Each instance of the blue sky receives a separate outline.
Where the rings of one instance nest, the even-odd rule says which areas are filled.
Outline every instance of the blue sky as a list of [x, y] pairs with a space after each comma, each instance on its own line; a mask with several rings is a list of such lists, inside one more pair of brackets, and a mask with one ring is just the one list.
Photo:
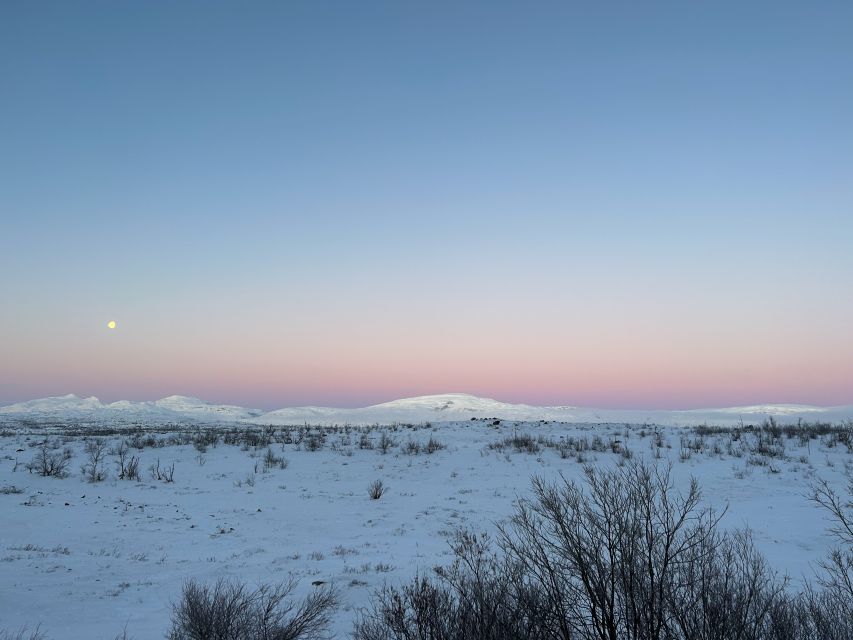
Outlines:
[[[181, 393], [262, 406], [309, 403], [362, 404], [409, 394], [464, 390], [510, 400], [622, 406], [676, 407], [770, 401], [853, 402], [853, 342], [850, 337], [853, 219], [853, 7], [847, 3], [493, 3], [277, 3], [6, 2], [0, 8], [0, 214], [0, 296], [0, 402], [69, 391], [114, 400]], [[115, 333], [103, 328], [112, 317], [120, 323]]]

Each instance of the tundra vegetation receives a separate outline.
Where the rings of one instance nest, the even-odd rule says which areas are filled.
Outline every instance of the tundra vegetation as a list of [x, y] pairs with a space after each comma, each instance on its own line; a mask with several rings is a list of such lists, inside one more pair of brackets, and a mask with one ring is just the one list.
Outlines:
[[[227, 521], [227, 512], [205, 512], [210, 552], [201, 559], [216, 569], [227, 556], [230, 573], [204, 571], [167, 545], [153, 547], [135, 537], [142, 549], [108, 543], [91, 549], [81, 540], [55, 539], [41, 526], [38, 540], [17, 540], [22, 529], [14, 529], [0, 554], [7, 577], [41, 571], [49, 581], [63, 579], [65, 564], [83, 552], [91, 563], [122, 576], [101, 597], [144, 601], [157, 583], [121, 566], [149, 564], [145, 575], [180, 572], [164, 593], [172, 595], [171, 618], [154, 626], [174, 640], [349, 637], [359, 640], [387, 640], [548, 638], [556, 640], [853, 639], [853, 424], [798, 423], [674, 429], [645, 425], [568, 425], [490, 420], [449, 425], [421, 424], [202, 428], [189, 426], [13, 425], [0, 434], [0, 497], [6, 515], [19, 504], [23, 515], [47, 509], [53, 496], [67, 496], [55, 523], [85, 503], [94, 515], [106, 511], [144, 528], [168, 518], [193, 532], [204, 525], [187, 510], [195, 496], [235, 493], [239, 502], [269, 500]], [[832, 544], [813, 558], [811, 575], [788, 577], [777, 560], [763, 556], [759, 533], [727, 520], [726, 505], [701, 493], [722, 469], [744, 497], [776, 487], [790, 495], [786, 504], [810, 504]], [[334, 511], [349, 500], [368, 533], [368, 541], [354, 544], [343, 529], [334, 545], [277, 549], [272, 571], [287, 571], [285, 580], [257, 579], [260, 573], [233, 571], [253, 556], [266, 555], [243, 525], [255, 516], [280, 527], [299, 511], [273, 512], [285, 496], [307, 505], [321, 499]], [[382, 556], [389, 536], [400, 539], [419, 534], [419, 516], [444, 541], [449, 555]], [[55, 634], [47, 602], [23, 626], [0, 630], [0, 640], [34, 640]], [[134, 624], [120, 619], [103, 622], [111, 637], [134, 638]], [[404, 504], [434, 496], [413, 510]], [[346, 472], [342, 486], [327, 485]], [[116, 496], [112, 507], [102, 502], [102, 496]]]

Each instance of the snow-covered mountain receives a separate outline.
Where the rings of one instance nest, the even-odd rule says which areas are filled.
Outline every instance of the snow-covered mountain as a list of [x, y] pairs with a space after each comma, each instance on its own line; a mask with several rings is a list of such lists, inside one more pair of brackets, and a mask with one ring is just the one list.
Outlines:
[[571, 407], [539, 407], [522, 404], [511, 404], [461, 393], [450, 393], [401, 399], [361, 408], [348, 409], [317, 407], [301, 407], [280, 409], [259, 416], [250, 421], [261, 424], [297, 424], [305, 422], [313, 423], [338, 424], [344, 423], [363, 424], [401, 422], [416, 423], [430, 421], [464, 421], [472, 418], [499, 418], [511, 420], [556, 419], [556, 415], [569, 416], [578, 411]]
[[95, 397], [81, 398], [73, 394], [63, 396], [49, 397], [22, 402], [0, 408], [0, 413], [15, 415], [48, 414], [61, 414], [87, 412], [100, 410], [104, 405]]
[[753, 414], [766, 415], [782, 416], [789, 415], [804, 415], [818, 413], [822, 413], [832, 409], [843, 409], [846, 407], [832, 407], [828, 408], [810, 405], [794, 404], [776, 404], [774, 405], [759, 405], [735, 407], [717, 409], [695, 410], [698, 411], [715, 411], [721, 413], [730, 413], [744, 415], [755, 415]]
[[81, 398], [73, 394], [38, 399], [0, 407], [0, 417], [59, 420], [63, 419], [100, 421], [105, 420], [128, 421], [167, 422], [192, 420], [198, 422], [237, 421], [261, 415], [262, 411], [231, 405], [219, 405], [206, 402], [195, 398], [175, 395], [155, 401], [119, 401], [112, 403], [103, 403], [96, 397]]
[[806, 405], [768, 405], [682, 411], [650, 410], [622, 410], [585, 408], [570, 406], [537, 406], [522, 404], [512, 404], [466, 394], [452, 393], [406, 398], [362, 408], [340, 409], [317, 407], [286, 408], [266, 413], [249, 421], [259, 424], [298, 424], [302, 423], [325, 424], [363, 424], [401, 422], [409, 423], [469, 420], [473, 418], [498, 418], [506, 420], [527, 421], [547, 420], [577, 423], [645, 423], [682, 425], [738, 423], [742, 417], [745, 423], [761, 421], [764, 417], [771, 416], [792, 420], [796, 419], [837, 421], [853, 417], [853, 406], [837, 407], [821, 407]]
[[508, 403], [461, 393], [451, 393], [401, 399], [361, 408], [335, 408], [314, 406], [285, 408], [267, 412], [231, 405], [220, 405], [185, 396], [170, 396], [161, 400], [144, 402], [122, 401], [105, 404], [94, 397], [82, 398], [74, 395], [46, 398], [0, 407], [0, 418], [11, 420], [24, 418], [54, 420], [174, 422], [189, 421], [200, 423], [231, 422], [248, 422], [256, 424], [290, 425], [307, 423], [321, 425], [341, 424], [408, 423], [464, 421], [474, 418], [496, 418], [515, 421], [557, 421], [575, 423], [641, 423], [673, 425], [719, 424], [756, 423], [771, 415], [787, 423], [798, 419], [836, 422], [853, 418], [853, 406], [825, 407], [806, 405], [780, 404], [680, 411], [595, 409], [570, 406], [538, 406]]
[[191, 415], [201, 418], [207, 417], [224, 420], [242, 420], [263, 414], [262, 410], [250, 409], [234, 405], [220, 404], [214, 404], [195, 398], [177, 395], [173, 395], [156, 401], [153, 404], [160, 408], [170, 410], [183, 415]]

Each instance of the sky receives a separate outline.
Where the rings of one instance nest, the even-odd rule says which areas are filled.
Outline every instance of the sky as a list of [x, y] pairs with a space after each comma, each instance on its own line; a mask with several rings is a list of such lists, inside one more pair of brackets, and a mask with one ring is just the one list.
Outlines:
[[846, 2], [249, 2], [11, 1], [0, 3], [0, 403], [70, 393], [111, 401], [181, 394], [263, 408], [311, 404], [358, 406], [414, 395], [462, 391], [515, 402], [626, 408], [698, 408], [769, 402], [853, 404], [853, 4]]

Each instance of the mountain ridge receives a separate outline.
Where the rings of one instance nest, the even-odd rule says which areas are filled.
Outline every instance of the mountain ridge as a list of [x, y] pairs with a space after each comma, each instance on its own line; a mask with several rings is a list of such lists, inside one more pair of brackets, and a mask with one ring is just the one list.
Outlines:
[[30, 400], [0, 407], [0, 417], [7, 419], [58, 419], [172, 422], [187, 421], [204, 423], [233, 422], [280, 425], [289, 424], [364, 424], [406, 422], [410, 423], [464, 421], [473, 418], [488, 418], [521, 421], [543, 420], [579, 423], [645, 423], [666, 425], [735, 424], [741, 421], [752, 422], [768, 417], [790, 420], [795, 419], [837, 421], [853, 418], [853, 405], [824, 407], [812, 405], [777, 403], [733, 407], [677, 410], [600, 409], [567, 405], [547, 406], [509, 403], [463, 393], [447, 393], [403, 398], [359, 408], [342, 408], [315, 406], [289, 407], [268, 411], [243, 407], [236, 405], [211, 403], [191, 396], [173, 395], [151, 401], [118, 401], [104, 404], [96, 396], [82, 397], [72, 394]]

